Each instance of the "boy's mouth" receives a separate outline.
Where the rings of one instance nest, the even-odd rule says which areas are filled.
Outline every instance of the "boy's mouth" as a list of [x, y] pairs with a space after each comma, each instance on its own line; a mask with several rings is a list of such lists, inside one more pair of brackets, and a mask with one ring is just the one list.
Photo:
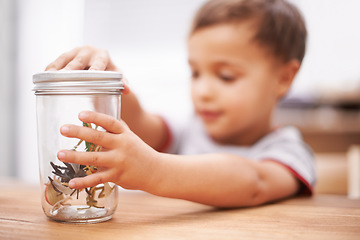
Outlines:
[[221, 116], [221, 112], [220, 111], [204, 110], [199, 110], [198, 112], [199, 116], [204, 120], [202, 121], [208, 122], [212, 122], [216, 120]]

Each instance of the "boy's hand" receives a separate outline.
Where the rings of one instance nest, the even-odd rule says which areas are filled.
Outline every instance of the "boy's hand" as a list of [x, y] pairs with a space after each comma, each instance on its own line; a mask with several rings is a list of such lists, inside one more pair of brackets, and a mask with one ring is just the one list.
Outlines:
[[82, 122], [93, 123], [104, 128], [108, 132], [102, 132], [91, 128], [72, 125], [63, 125], [60, 131], [63, 136], [80, 139], [102, 146], [105, 150], [101, 152], [78, 152], [70, 150], [62, 150], [58, 152], [58, 159], [64, 162], [68, 162], [86, 165], [92, 165], [98, 168], [97, 172], [82, 178], [77, 178], [70, 181], [69, 186], [72, 188], [79, 189], [94, 186], [101, 183], [109, 182], [113, 182], [125, 188], [142, 190], [147, 189], [151, 184], [152, 169], [154, 168], [154, 163], [158, 157], [159, 153], [146, 144], [130, 130], [124, 122], [107, 115], [94, 112], [86, 111], [79, 114], [79, 118]]
[[[109, 54], [106, 50], [98, 48], [91, 46], [84, 46], [75, 48], [70, 51], [64, 53], [58, 57], [55, 61], [51, 63], [46, 67], [45, 71], [57, 71], [62, 69], [67, 70], [87, 70], [110, 71], [114, 71], [121, 72], [121, 70], [115, 66], [111, 59]], [[130, 91], [128, 82], [126, 78], [123, 78], [124, 87], [123, 94], [128, 94]]]
[[107, 51], [102, 49], [97, 48], [90, 46], [82, 46], [84, 47], [79, 47], [72, 50], [64, 53], [58, 57], [55, 61], [48, 65], [45, 70], [48, 71], [56, 71], [61, 69], [70, 70], [97, 70], [106, 71], [104, 70], [111, 71], [120, 71], [113, 63]]

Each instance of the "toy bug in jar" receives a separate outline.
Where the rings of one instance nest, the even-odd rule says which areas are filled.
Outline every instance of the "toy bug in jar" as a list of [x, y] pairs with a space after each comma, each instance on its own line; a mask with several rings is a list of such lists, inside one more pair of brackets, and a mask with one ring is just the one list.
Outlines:
[[[89, 188], [79, 189], [73, 189], [69, 187], [69, 181], [74, 178], [84, 177], [97, 172], [97, 167], [88, 165], [83, 165], [71, 163], [64, 163], [63, 162], [64, 166], [60, 166], [50, 162], [51, 166], [53, 170], [52, 173], [54, 174], [52, 177], [48, 176], [49, 181], [46, 185], [45, 192], [45, 198], [48, 204], [53, 205], [53, 212], [57, 209], [62, 206], [71, 205], [68, 201], [75, 197], [76, 192], [76, 199], [79, 199], [79, 193], [83, 191], [87, 193], [86, 199], [86, 203], [87, 207], [81, 207], [77, 209], [79, 210], [88, 209], [92, 207], [99, 208], [103, 208], [105, 207], [98, 204], [98, 200], [107, 196], [111, 193], [115, 186], [111, 187], [109, 183], [100, 184]], [[101, 146], [93, 144], [94, 143], [85, 142], [85, 152], [97, 152], [102, 150]], [[84, 142], [81, 139], [75, 147], [71, 150], [76, 151], [79, 146]], [[89, 123], [83, 123], [83, 126], [86, 127], [92, 128], [92, 125]], [[98, 125], [94, 128], [97, 129]]]

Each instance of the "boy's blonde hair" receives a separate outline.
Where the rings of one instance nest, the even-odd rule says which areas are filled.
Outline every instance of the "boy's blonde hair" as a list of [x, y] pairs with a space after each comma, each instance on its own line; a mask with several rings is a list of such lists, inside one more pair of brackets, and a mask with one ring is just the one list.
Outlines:
[[274, 56], [285, 62], [296, 59], [301, 63], [304, 57], [307, 34], [306, 28], [303, 17], [295, 6], [283, 0], [210, 0], [199, 9], [194, 19], [190, 35], [200, 29], [217, 24], [230, 23], [239, 23], [250, 20], [255, 22], [254, 35], [254, 40], [266, 47], [272, 52]]

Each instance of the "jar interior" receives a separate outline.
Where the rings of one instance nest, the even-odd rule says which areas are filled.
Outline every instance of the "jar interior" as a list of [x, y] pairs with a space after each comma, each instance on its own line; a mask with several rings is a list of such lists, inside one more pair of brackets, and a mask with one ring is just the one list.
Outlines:
[[115, 210], [117, 203], [117, 186], [112, 183], [106, 183], [78, 190], [72, 189], [68, 186], [70, 180], [77, 177], [84, 177], [97, 172], [97, 166], [88, 166], [70, 163], [63, 163], [57, 159], [57, 155], [58, 151], [63, 149], [86, 152], [102, 151], [102, 147], [78, 139], [65, 137], [60, 134], [60, 127], [65, 124], [72, 124], [92, 128], [101, 131], [106, 131], [102, 127], [89, 123], [83, 123], [78, 119], [78, 115], [81, 111], [86, 110], [94, 111], [106, 114], [114, 117], [120, 120], [120, 107], [121, 95], [101, 94], [93, 95], [89, 94], [85, 95], [37, 95], [37, 109], [38, 143], [40, 178], [42, 189], [42, 204], [45, 214], [52, 219], [58, 221], [83, 223], [81, 222], [96, 222], [108, 220]]

